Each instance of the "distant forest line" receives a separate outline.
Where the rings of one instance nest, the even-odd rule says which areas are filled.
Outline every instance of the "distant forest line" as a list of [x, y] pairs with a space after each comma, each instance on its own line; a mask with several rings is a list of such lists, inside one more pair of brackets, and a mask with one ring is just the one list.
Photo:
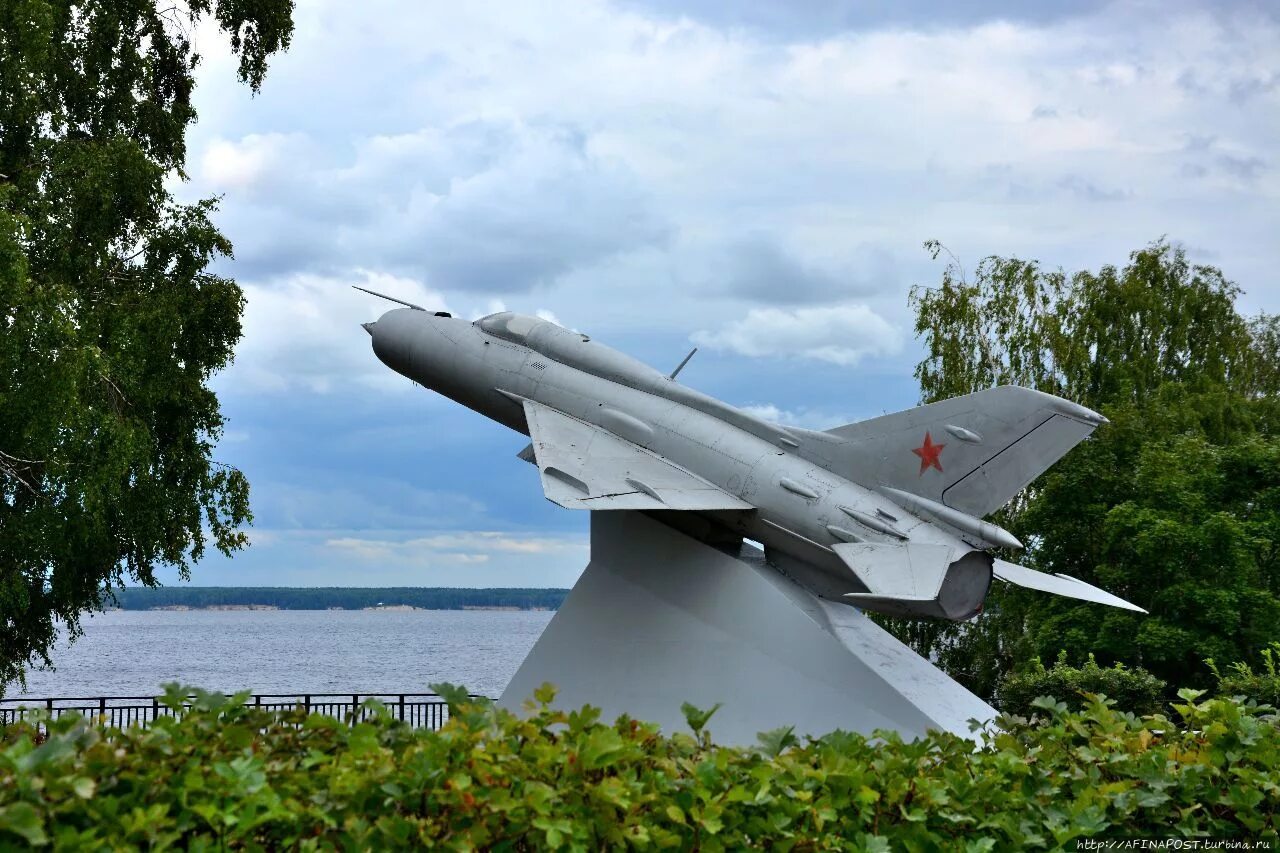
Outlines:
[[[128, 587], [115, 590], [115, 606], [127, 610], [185, 607], [194, 609], [256, 606], [292, 610], [360, 609], [374, 607], [412, 607], [434, 610], [456, 610], [472, 608], [558, 609], [569, 590], [559, 588], [428, 588], [406, 587], [375, 588], [345, 587], [303, 588], [275, 587], [174, 587]], [[113, 607], [111, 600], [104, 600], [104, 606]]]

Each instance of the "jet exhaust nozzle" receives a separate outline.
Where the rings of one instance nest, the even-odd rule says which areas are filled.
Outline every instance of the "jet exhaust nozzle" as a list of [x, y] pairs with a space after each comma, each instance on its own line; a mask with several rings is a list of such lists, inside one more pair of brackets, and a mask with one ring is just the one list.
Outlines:
[[847, 593], [844, 597], [857, 607], [900, 616], [927, 616], [963, 622], [980, 612], [993, 578], [992, 557], [985, 552], [973, 550], [957, 554], [958, 549], [948, 545], [936, 544], [840, 543], [833, 548], [868, 591], [864, 593]]

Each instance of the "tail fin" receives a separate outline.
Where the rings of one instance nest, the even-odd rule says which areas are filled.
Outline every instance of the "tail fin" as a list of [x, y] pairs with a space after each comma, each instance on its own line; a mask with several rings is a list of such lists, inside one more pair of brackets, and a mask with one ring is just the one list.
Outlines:
[[831, 470], [868, 485], [887, 486], [916, 494], [977, 517], [985, 516], [1003, 505], [1107, 420], [1097, 413], [1059, 397], [1016, 386], [1001, 386], [832, 429], [816, 451]]

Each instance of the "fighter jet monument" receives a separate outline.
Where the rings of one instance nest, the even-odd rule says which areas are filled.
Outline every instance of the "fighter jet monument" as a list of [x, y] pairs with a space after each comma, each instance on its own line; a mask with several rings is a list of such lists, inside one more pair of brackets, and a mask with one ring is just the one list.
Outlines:
[[538, 318], [503, 311], [471, 322], [375, 293], [404, 305], [365, 325], [378, 359], [397, 372], [531, 438], [519, 457], [537, 467], [545, 496], [560, 507], [591, 511], [591, 562], [499, 701], [516, 709], [544, 680], [556, 684], [564, 706], [594, 705], [675, 728], [683, 724], [680, 703], [723, 704], [711, 727], [721, 742], [750, 742], [763, 730], [794, 724], [798, 733], [895, 729], [910, 737], [932, 727], [967, 733], [969, 719], [988, 720], [995, 711], [863, 616], [862, 609], [909, 617], [967, 620], [978, 614], [994, 581], [1133, 610], [1141, 609], [1082, 580], [1032, 570], [992, 556], [991, 549], [1021, 549], [1013, 535], [985, 519], [1104, 422], [1105, 417], [1064, 399], [1020, 387], [999, 387], [824, 431], [779, 426], [688, 387], [669, 376], [579, 333]]

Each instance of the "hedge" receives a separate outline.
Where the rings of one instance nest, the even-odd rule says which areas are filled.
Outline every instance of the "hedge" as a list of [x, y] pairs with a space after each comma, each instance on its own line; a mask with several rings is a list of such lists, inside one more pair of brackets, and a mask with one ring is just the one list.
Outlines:
[[1237, 662], [1229, 665], [1225, 674], [1220, 672], [1213, 659], [1206, 659], [1206, 663], [1218, 681], [1217, 693], [1224, 695], [1236, 696], [1275, 706], [1280, 708], [1280, 643], [1275, 643], [1261, 651], [1262, 665], [1258, 672], [1245, 662]]
[[1091, 653], [1082, 667], [1069, 666], [1064, 649], [1052, 668], [1046, 669], [1038, 656], [1032, 659], [1027, 667], [1006, 677], [999, 687], [997, 702], [1001, 710], [1008, 714], [1031, 716], [1035, 713], [1033, 704], [1037, 698], [1044, 696], [1062, 697], [1072, 709], [1080, 709], [1086, 701], [1086, 694], [1103, 694], [1116, 701], [1116, 708], [1139, 714], [1153, 714], [1164, 710], [1163, 697], [1167, 684], [1143, 668], [1129, 668], [1118, 662], [1111, 667], [1100, 667]]
[[[300, 710], [273, 714], [244, 706], [243, 699], [199, 692], [195, 708], [183, 716], [121, 731], [71, 716], [47, 722], [47, 739], [28, 722], [10, 726], [0, 734], [0, 848], [28, 844], [75, 850], [143, 847], [374, 850], [420, 847], [509, 850], [613, 848], [915, 850], [1074, 849], [1076, 838], [1190, 836], [1217, 839], [1276, 839], [1280, 821], [1280, 720], [1270, 708], [1183, 691], [1173, 717], [1134, 717], [1095, 695], [1079, 712], [1048, 699], [1036, 703], [1045, 720], [1035, 727], [1013, 717], [974, 740], [939, 733], [908, 743], [889, 732], [870, 738], [844, 732], [801, 741], [785, 729], [763, 734], [754, 750], [713, 744], [714, 713], [685, 706], [692, 734], [661, 735], [654, 726], [623, 717], [609, 725], [590, 707], [567, 713], [551, 709], [552, 689], [543, 687], [523, 718], [465, 698], [464, 691], [439, 684], [453, 717], [439, 732], [412, 731], [369, 702], [370, 720], [348, 724]], [[186, 690], [173, 686], [165, 702], [176, 705]]]

